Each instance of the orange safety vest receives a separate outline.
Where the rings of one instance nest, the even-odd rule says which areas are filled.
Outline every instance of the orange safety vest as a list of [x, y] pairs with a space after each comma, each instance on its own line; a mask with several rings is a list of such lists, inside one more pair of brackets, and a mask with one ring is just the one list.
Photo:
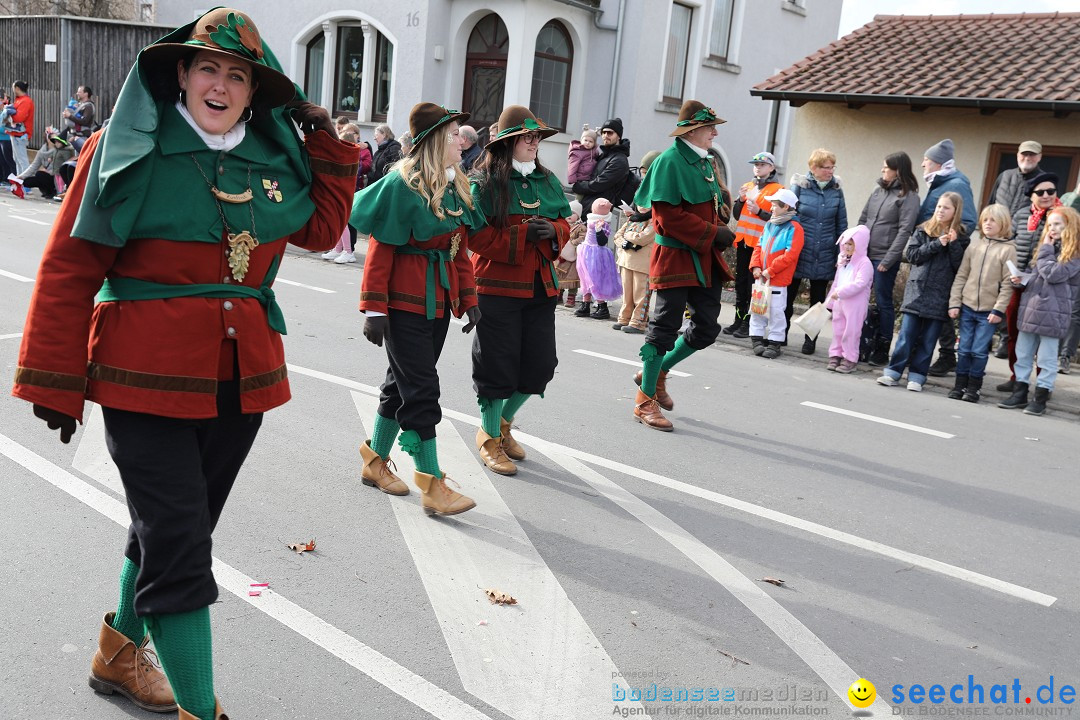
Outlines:
[[[746, 203], [744, 203], [738, 220], [736, 230], [735, 245], [743, 242], [749, 247], [756, 247], [764, 230], [766, 221], [748, 211]], [[772, 206], [771, 202], [765, 199], [767, 195], [772, 195], [783, 187], [780, 183], [772, 182], [765, 185], [754, 199], [761, 209], [771, 212]]]

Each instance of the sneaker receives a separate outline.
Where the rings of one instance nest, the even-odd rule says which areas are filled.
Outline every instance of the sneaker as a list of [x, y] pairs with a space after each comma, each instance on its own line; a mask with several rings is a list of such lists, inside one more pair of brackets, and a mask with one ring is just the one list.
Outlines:
[[329, 260], [334, 260], [340, 256], [340, 252], [333, 249], [321, 255], [322, 259]]
[[898, 385], [898, 380], [894, 379], [887, 375], [882, 375], [876, 379], [877, 384], [888, 387], [892, 387]]
[[356, 262], [356, 258], [353, 252], [347, 251], [343, 251], [337, 258], [333, 260], [334, 263], [339, 264], [354, 263]]
[[52, 197], [52, 199], [56, 202], [62, 202], [64, 198], [65, 194], [66, 193], [60, 193]]
[[826, 370], [831, 371], [836, 371], [840, 364], [843, 359], [837, 356], [833, 356], [835, 357], [830, 357], [829, 361], [827, 365]]
[[907, 390], [914, 392], [921, 392], [923, 389], [923, 384], [915, 381], [909, 381], [907, 384]]
[[1058, 372], [1061, 374], [1070, 374], [1071, 368], [1071, 358], [1068, 356], [1060, 356], [1059, 359], [1059, 367]]
[[632, 325], [627, 325], [622, 328], [622, 332], [630, 334], [645, 334], [645, 330], [635, 327]]
[[612, 324], [611, 328], [619, 332], [624, 326], [624, 325], [618, 322]]
[[853, 373], [857, 367], [857, 363], [843, 359], [836, 369], [836, 373], [847, 374]]
[[774, 359], [780, 356], [782, 352], [781, 347], [778, 342], [773, 341], [768, 341], [761, 355], [764, 359]]

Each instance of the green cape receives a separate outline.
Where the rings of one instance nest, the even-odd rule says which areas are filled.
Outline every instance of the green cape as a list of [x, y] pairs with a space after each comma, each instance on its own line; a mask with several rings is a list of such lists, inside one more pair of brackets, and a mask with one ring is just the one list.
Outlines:
[[[155, 167], [155, 149], [164, 112], [174, 100], [158, 101], [152, 97], [148, 82], [136, 61], [123, 85], [107, 128], [100, 136], [87, 178], [85, 191], [71, 235], [112, 247], [122, 247], [130, 237], [146, 236], [136, 225], [145, 202], [160, 203], [161, 198], [148, 196], [147, 192]], [[310, 190], [311, 174], [307, 153], [291, 119], [290, 110], [280, 107], [248, 123], [247, 130], [261, 135], [271, 157], [277, 159], [273, 166], [275, 177], [288, 179], [305, 194]], [[158, 42], [184, 42], [191, 34], [194, 21], [162, 37]], [[267, 65], [280, 71], [281, 66], [264, 42], [264, 59]], [[312, 203], [306, 216], [296, 218], [296, 227], [302, 226], [315, 208]], [[149, 212], [169, 212], [171, 206], [167, 202], [162, 206], [149, 208]], [[260, 180], [253, 175], [253, 193], [261, 190]], [[176, 218], [177, 223], [184, 224], [185, 218]], [[298, 98], [304, 98], [302, 92], [297, 88]], [[265, 242], [277, 239], [265, 236]]]
[[661, 153], [652, 163], [634, 197], [634, 205], [649, 207], [656, 201], [676, 205], [686, 202], [693, 204], [713, 201], [714, 193], [722, 209], [724, 202], [723, 195], [712, 166], [707, 158], [701, 158], [686, 142], [676, 138], [671, 146]]
[[[371, 235], [380, 243], [398, 246], [407, 244], [411, 236], [420, 242], [451, 232], [464, 224], [473, 232], [487, 224], [477, 205], [471, 210], [459, 199], [452, 184], [447, 186], [443, 198], [444, 219], [440, 220], [433, 214], [428, 204], [421, 195], [408, 187], [398, 171], [394, 168], [375, 183], [355, 195], [349, 223], [361, 233]], [[448, 213], [446, 209], [463, 211], [461, 215], [456, 217]]]
[[[515, 170], [511, 170], [509, 188], [511, 193], [507, 210], [508, 214], [535, 215], [551, 219], [568, 218], [572, 213], [559, 180], [552, 174], [536, 170], [527, 177]], [[486, 186], [482, 191], [478, 183], [472, 182], [473, 197], [486, 217], [494, 217], [494, 196], [492, 186]], [[520, 203], [534, 204], [538, 199], [541, 205], [537, 208], [523, 207]]]

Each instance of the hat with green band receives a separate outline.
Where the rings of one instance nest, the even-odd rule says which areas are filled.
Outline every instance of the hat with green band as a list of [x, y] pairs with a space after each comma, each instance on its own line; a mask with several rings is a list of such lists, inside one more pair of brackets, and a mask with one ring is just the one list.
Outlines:
[[471, 113], [447, 109], [446, 107], [429, 102], [421, 102], [414, 106], [410, 112], [409, 121], [410, 132], [413, 137], [413, 147], [412, 151], [414, 154], [421, 145], [431, 134], [434, 130], [452, 121], [464, 122], [470, 117]]
[[497, 123], [499, 131], [491, 141], [495, 142], [530, 133], [538, 133], [542, 139], [557, 134], [557, 130], [548, 126], [534, 115], [528, 108], [520, 105], [511, 105], [502, 112]]
[[718, 117], [712, 109], [697, 100], [686, 100], [680, 110], [676, 129], [670, 133], [670, 137], [677, 137], [685, 134], [700, 127], [716, 125], [726, 123], [724, 119]]
[[242, 60], [251, 66], [257, 88], [254, 96], [270, 108], [283, 105], [293, 98], [296, 92], [293, 82], [284, 74], [270, 65], [259, 31], [247, 14], [235, 9], [220, 7], [206, 13], [194, 22], [180, 28], [142, 50], [137, 60], [141, 70], [152, 75], [160, 75], [175, 83], [177, 62], [189, 54], [204, 50]]

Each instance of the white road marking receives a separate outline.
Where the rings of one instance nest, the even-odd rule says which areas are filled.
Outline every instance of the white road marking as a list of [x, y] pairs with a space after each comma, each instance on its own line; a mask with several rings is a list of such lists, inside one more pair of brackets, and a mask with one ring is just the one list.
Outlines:
[[[733, 595], [787, 645], [842, 699], [846, 699], [848, 686], [861, 677], [784, 607], [721, 556], [659, 511], [588, 466], [560, 451], [557, 445], [540, 440], [535, 446], [563, 468], [587, 483], [595, 490], [636, 518], [692, 561]], [[882, 715], [891, 714], [891, 707], [879, 697], [870, 708]]]
[[[213, 561], [213, 572], [221, 587], [294, 631], [425, 711], [445, 720], [491, 720], [488, 716], [447, 692], [275, 592], [265, 592], [258, 598], [248, 596], [249, 587], [255, 580], [215, 557]], [[125, 528], [130, 524], [127, 506], [0, 433], [0, 453], [61, 490]]]
[[27, 277], [3, 270], [0, 270], [0, 276], [1, 276], [21, 282], [31, 283], [34, 282], [33, 278]]
[[801, 405], [881, 424], [908, 430], [945, 439], [952, 439], [955, 435], [906, 423], [836, 407], [809, 401], [803, 401]]
[[[515, 429], [514, 436], [520, 443], [536, 447], [538, 443], [543, 443], [577, 459], [749, 514], [871, 552], [1001, 593], [1048, 607], [1056, 601], [1056, 597], [999, 579], [906, 551], [719, 493], [705, 489], [597, 455], [540, 439]], [[329, 374], [289, 364], [287, 370], [378, 396], [380, 389]], [[444, 408], [442, 412], [444, 416], [477, 426], [481, 420], [468, 414]]]
[[[617, 668], [499, 494], [470, 443], [466, 443], [451, 422], [444, 420], [438, 427], [440, 466], [478, 506], [453, 520], [437, 521], [422, 514], [416, 492], [408, 499], [388, 498], [431, 602], [465, 690], [516, 720], [556, 717], [602, 717], [610, 714], [611, 702], [605, 688], [619, 675]], [[374, 427], [377, 399], [353, 390], [354, 403], [369, 437]], [[483, 588], [496, 588], [511, 594], [520, 601], [518, 606], [492, 607], [483, 593]], [[415, 469], [411, 458], [401, 451], [394, 454], [399, 476], [409, 483]], [[477, 626], [480, 619], [490, 620], [486, 626]]]
[[[640, 368], [641, 361], [628, 360], [621, 358], [591, 351], [583, 349], [576, 349], [572, 352], [611, 361]], [[690, 377], [691, 375], [687, 373], [675, 370], [670, 370], [669, 375], [677, 377]]]
[[54, 223], [50, 222], [40, 221], [20, 215], [9, 214], [8, 217], [12, 219], [22, 220], [28, 222], [35, 224], [46, 226], [50, 226]]
[[118, 469], [113, 462], [106, 445], [104, 424], [101, 407], [93, 402], [86, 417], [72, 465], [77, 470], [100, 483], [123, 497], [125, 493]]
[[338, 291], [323, 288], [285, 279], [278, 277], [275, 282], [304, 288], [318, 292], [329, 294], [334, 294]]
[[0, 335], [0, 340], [13, 339], [22, 337], [23, 333], [14, 333], [10, 334]]

